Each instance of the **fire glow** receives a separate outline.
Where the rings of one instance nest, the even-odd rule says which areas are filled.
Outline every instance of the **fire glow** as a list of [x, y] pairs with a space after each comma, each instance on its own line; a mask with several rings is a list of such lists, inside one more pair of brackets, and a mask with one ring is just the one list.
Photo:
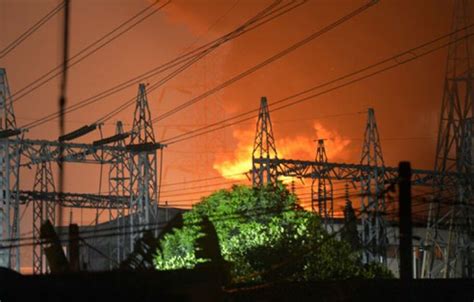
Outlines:
[[[327, 154], [330, 161], [341, 159], [346, 157], [345, 151], [350, 142], [349, 138], [345, 138], [335, 131], [330, 130], [326, 128], [320, 123], [315, 121], [313, 124], [314, 136], [310, 137], [299, 135], [285, 137], [280, 139], [276, 139], [276, 145], [279, 158], [307, 160], [314, 160], [316, 144], [314, 139], [324, 139]], [[246, 178], [246, 175], [239, 174], [250, 170], [252, 166], [252, 157], [253, 143], [255, 134], [254, 130], [249, 129], [247, 130], [233, 130], [233, 136], [237, 141], [237, 145], [235, 151], [230, 155], [217, 155], [213, 168], [218, 171], [223, 178], [235, 180], [242, 180]], [[291, 179], [282, 179], [284, 183]]]

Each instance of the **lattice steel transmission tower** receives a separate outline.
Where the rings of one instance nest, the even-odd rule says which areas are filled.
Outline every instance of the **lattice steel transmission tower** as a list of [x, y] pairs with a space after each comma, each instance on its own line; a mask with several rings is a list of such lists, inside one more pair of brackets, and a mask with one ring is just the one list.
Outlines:
[[[46, 272], [47, 268], [45, 264], [43, 250], [40, 237], [40, 231], [42, 223], [48, 219], [54, 227], [56, 214], [55, 216], [56, 205], [54, 202], [46, 201], [40, 198], [37, 199], [33, 200], [33, 245], [33, 274], [41, 274]], [[54, 179], [51, 166], [51, 162], [46, 160], [37, 164], [35, 178], [33, 187], [33, 191], [38, 192], [40, 196], [42, 193], [50, 193], [55, 191]], [[46, 159], [48, 155], [48, 151], [47, 146], [43, 145], [39, 151], [40, 156]]]
[[158, 212], [157, 153], [157, 149], [161, 148], [160, 144], [156, 143], [147, 97], [145, 84], [139, 84], [139, 88], [134, 116], [130, 143], [128, 147], [131, 153], [129, 166], [130, 170], [130, 206], [129, 210], [130, 224], [130, 247], [133, 251], [134, 242], [146, 228], [153, 228], [152, 223], [156, 223], [158, 218]]
[[[262, 97], [260, 107], [257, 123], [256, 133], [252, 155], [252, 182], [253, 186], [260, 186], [268, 184], [275, 184], [277, 181], [277, 171], [275, 166], [271, 163], [271, 159], [278, 158], [277, 153], [269, 111], [266, 97]], [[255, 162], [257, 158], [259, 161]]]
[[365, 131], [361, 159], [360, 163], [371, 168], [367, 170], [361, 170], [361, 208], [362, 212], [361, 217], [362, 230], [361, 237], [363, 248], [364, 248], [363, 259], [366, 263], [373, 262], [386, 263], [386, 252], [388, 241], [386, 230], [386, 220], [384, 216], [386, 211], [385, 196], [383, 193], [385, 180], [384, 163], [380, 140], [376, 122], [374, 110], [371, 108], [368, 109], [368, 118]]
[[[191, 163], [186, 165], [192, 169], [192, 177], [205, 178], [211, 177], [210, 172], [213, 172], [208, 168], [213, 166], [217, 159], [215, 150], [226, 150], [226, 140], [231, 134], [229, 129], [225, 128], [217, 132], [198, 136], [194, 138], [191, 147], [196, 151], [192, 154]], [[225, 56], [215, 56], [205, 57], [200, 67], [196, 67], [201, 71], [201, 76], [197, 77], [191, 77], [185, 82], [189, 87], [193, 87], [197, 91], [207, 91], [220, 84], [223, 78], [225, 78], [223, 65], [225, 64]], [[220, 97], [220, 93], [216, 93], [206, 98], [206, 100], [194, 106], [193, 119], [198, 125], [207, 125], [220, 122], [226, 118], [226, 112], [224, 104]], [[202, 185], [208, 185], [208, 181], [203, 181]]]
[[[474, 20], [473, 15], [474, 3], [470, 0], [455, 0], [452, 29], [459, 31], [450, 37], [453, 43], [449, 46], [442, 103], [435, 162], [435, 171], [442, 173], [445, 172], [472, 173], [472, 134], [474, 69], [474, 38], [470, 36], [473, 32], [472, 28], [466, 29]], [[474, 233], [473, 226], [472, 177], [467, 177], [465, 181], [454, 184], [440, 176], [434, 185], [434, 198], [430, 205], [424, 249], [421, 278], [427, 278], [474, 277], [473, 266], [473, 249]]]
[[[0, 68], [0, 239], [7, 244], [16, 245], [17, 241], [9, 241], [8, 239], [19, 238], [19, 171], [20, 149], [18, 145], [10, 143], [8, 137], [17, 136], [20, 132], [16, 127], [15, 117], [5, 69]], [[16, 269], [18, 271], [20, 267], [20, 251], [18, 247], [7, 249], [0, 249], [0, 267], [8, 267]]]
[[[322, 219], [324, 227], [329, 231], [333, 230], [334, 207], [333, 200], [333, 185], [329, 175], [329, 170], [323, 166], [321, 168], [313, 168], [313, 173], [311, 188], [311, 206], [313, 211], [318, 213]], [[328, 159], [323, 139], [318, 139], [317, 144], [315, 162], [328, 164]], [[318, 169], [318, 171], [314, 170]]]
[[[109, 181], [109, 195], [112, 197], [122, 197], [129, 196], [130, 177], [127, 158], [123, 156], [119, 156], [110, 164], [108, 177]], [[109, 208], [109, 221], [115, 221], [118, 234], [115, 239], [115, 243], [112, 249], [112, 253], [111, 257], [119, 262], [125, 259], [126, 252], [125, 239], [126, 224], [125, 213], [126, 208], [124, 204], [115, 208]], [[118, 121], [116, 125], [115, 137], [124, 137], [125, 135], [122, 122]], [[124, 148], [125, 146], [124, 140], [116, 140], [111, 146]]]

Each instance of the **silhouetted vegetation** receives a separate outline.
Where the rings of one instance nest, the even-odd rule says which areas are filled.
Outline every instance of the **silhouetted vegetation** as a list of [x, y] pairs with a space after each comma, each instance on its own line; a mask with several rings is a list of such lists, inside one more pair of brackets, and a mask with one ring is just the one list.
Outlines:
[[203, 253], [199, 251], [201, 244], [197, 244], [203, 234], [202, 222], [210, 221], [214, 227], [219, 241], [221, 255], [230, 266], [230, 272], [233, 283], [248, 282], [334, 280], [361, 278], [391, 277], [391, 273], [386, 269], [378, 265], [365, 266], [361, 263], [358, 251], [353, 249], [350, 243], [338, 239], [324, 230], [318, 216], [299, 207], [296, 196], [291, 194], [282, 184], [273, 187], [253, 188], [246, 186], [235, 186], [230, 190], [220, 190], [205, 198], [190, 211], [184, 214], [184, 227], [174, 229], [161, 240], [155, 259], [155, 267], [159, 270], [166, 270], [184, 268], [193, 268], [197, 265], [210, 262], [210, 258], [200, 257]]

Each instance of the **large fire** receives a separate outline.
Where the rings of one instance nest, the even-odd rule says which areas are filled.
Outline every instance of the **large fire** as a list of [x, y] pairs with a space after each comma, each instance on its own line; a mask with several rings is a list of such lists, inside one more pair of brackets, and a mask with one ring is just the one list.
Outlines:
[[[320, 122], [313, 122], [314, 134], [313, 138], [299, 135], [284, 137], [275, 141], [279, 158], [309, 160], [314, 159], [316, 147], [315, 139], [324, 139], [327, 154], [330, 161], [340, 160], [346, 157], [345, 150], [350, 142], [350, 140], [333, 131], [326, 128]], [[255, 130], [248, 130], [234, 130], [233, 135], [238, 142], [234, 154], [228, 155], [218, 155], [213, 167], [226, 179], [242, 180], [247, 177], [239, 173], [250, 171], [252, 164], [252, 153]]]

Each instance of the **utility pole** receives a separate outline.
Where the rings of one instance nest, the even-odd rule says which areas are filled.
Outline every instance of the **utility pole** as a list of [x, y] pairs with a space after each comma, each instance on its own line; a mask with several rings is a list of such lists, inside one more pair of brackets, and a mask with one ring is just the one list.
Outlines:
[[79, 232], [79, 226], [76, 224], [70, 224], [69, 227], [69, 244], [68, 249], [69, 263], [69, 267], [70, 271], [74, 272], [78, 272], [80, 269], [80, 256], [79, 239], [80, 241]]
[[386, 211], [385, 196], [383, 193], [385, 181], [385, 176], [383, 155], [377, 126], [376, 122], [374, 109], [369, 108], [360, 164], [369, 166], [370, 170], [361, 170], [360, 178], [361, 180], [361, 193], [362, 197], [361, 204], [362, 244], [365, 251], [363, 254], [364, 263], [375, 262], [386, 264], [386, 252], [388, 241], [386, 233], [386, 220], [384, 216]]
[[405, 282], [410, 283], [413, 278], [413, 264], [412, 260], [413, 256], [412, 239], [412, 224], [411, 201], [411, 167], [409, 162], [401, 162], [399, 165], [399, 224], [400, 232], [399, 230], [400, 243], [399, 247], [400, 261], [400, 279]]
[[[442, 101], [434, 170], [440, 174], [452, 172], [468, 175], [472, 174], [472, 146], [473, 98], [474, 72], [473, 68], [474, 60], [474, 38], [465, 36], [472, 33], [472, 29], [465, 28], [474, 21], [472, 14], [474, 7], [473, 0], [455, 0], [452, 30], [458, 32], [450, 37], [452, 43], [449, 47], [444, 84], [444, 91]], [[421, 278], [446, 278], [461, 277], [470, 278], [474, 277], [473, 268], [473, 245], [474, 223], [472, 215], [473, 197], [472, 177], [465, 177], [463, 181], [449, 183], [445, 177], [438, 177], [433, 187], [434, 197], [429, 207], [426, 236], [423, 243], [423, 258]]]
[[[271, 159], [278, 158], [277, 153], [271, 120], [266, 97], [262, 97], [261, 100], [259, 113], [257, 123], [256, 133], [252, 155], [252, 183], [254, 187], [262, 186], [268, 184], [275, 184], [277, 181], [277, 170], [271, 163]], [[257, 164], [256, 159], [260, 160]]]

